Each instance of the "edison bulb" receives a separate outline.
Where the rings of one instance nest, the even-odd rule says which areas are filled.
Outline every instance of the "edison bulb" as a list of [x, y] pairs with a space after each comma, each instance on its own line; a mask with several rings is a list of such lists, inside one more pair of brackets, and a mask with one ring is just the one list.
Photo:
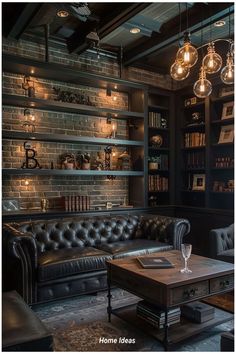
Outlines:
[[204, 98], [208, 97], [211, 94], [212, 90], [212, 85], [210, 81], [206, 79], [206, 74], [203, 67], [201, 67], [200, 76], [199, 75], [199, 80], [195, 82], [193, 89], [195, 95], [200, 98]]
[[189, 67], [183, 65], [182, 61], [176, 60], [172, 65], [170, 69], [170, 74], [173, 79], [179, 81], [181, 81], [187, 78], [188, 77], [190, 72]]
[[222, 69], [221, 74], [221, 79], [223, 83], [230, 85], [234, 83], [234, 65], [233, 56], [231, 52], [227, 54], [227, 57], [226, 66]]
[[204, 69], [206, 73], [211, 74], [218, 72], [221, 68], [222, 64], [222, 59], [220, 55], [215, 52], [214, 43], [210, 43], [207, 49], [208, 53], [203, 59], [203, 63]]
[[187, 32], [185, 32], [184, 45], [178, 50], [177, 55], [177, 59], [183, 62], [183, 64], [189, 67], [191, 67], [195, 65], [198, 59], [198, 54], [197, 49], [193, 46], [192, 45], [190, 39], [190, 34]]

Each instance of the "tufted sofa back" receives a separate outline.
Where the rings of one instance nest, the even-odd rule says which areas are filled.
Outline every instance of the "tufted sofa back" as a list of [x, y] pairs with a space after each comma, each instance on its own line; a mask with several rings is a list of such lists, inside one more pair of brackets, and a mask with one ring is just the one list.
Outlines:
[[20, 232], [31, 234], [35, 239], [37, 244], [38, 252], [42, 253], [46, 251], [60, 249], [77, 247], [81, 248], [88, 247], [96, 247], [96, 245], [103, 243], [109, 243], [128, 240], [138, 237], [142, 237], [141, 233], [137, 232], [140, 222], [140, 217], [136, 216], [109, 216], [105, 217], [75, 218], [68, 219], [44, 221], [26, 222], [19, 224], [17, 228]]

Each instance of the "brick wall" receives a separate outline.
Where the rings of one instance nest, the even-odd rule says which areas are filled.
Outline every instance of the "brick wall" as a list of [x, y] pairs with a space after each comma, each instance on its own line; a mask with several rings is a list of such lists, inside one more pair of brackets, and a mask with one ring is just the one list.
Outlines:
[[[21, 207], [30, 209], [34, 207], [40, 208], [40, 201], [42, 197], [51, 198], [69, 195], [90, 195], [93, 207], [99, 204], [109, 201], [118, 204], [128, 201], [128, 178], [120, 177], [112, 181], [102, 177], [90, 177], [28, 176], [15, 176], [7, 177], [3, 176], [2, 198], [13, 198], [19, 200]], [[55, 134], [64, 134], [82, 136], [106, 137], [111, 131], [111, 126], [106, 123], [106, 119], [99, 117], [92, 117], [75, 114], [34, 110], [35, 122], [36, 132]], [[106, 91], [62, 82], [35, 78], [35, 89], [37, 98], [54, 99], [53, 87], [83, 93], [88, 96], [93, 104], [99, 107], [107, 107], [128, 110], [128, 96], [123, 93], [116, 93], [116, 101], [111, 97], [106, 96]], [[66, 50], [51, 47], [49, 61], [104, 75], [119, 77], [119, 64], [112, 58], [104, 57], [100, 59], [85, 52], [84, 55], [68, 54]], [[49, 168], [52, 161], [54, 168], [60, 167], [59, 156], [63, 153], [68, 152], [76, 154], [78, 151], [91, 153], [91, 164], [99, 151], [104, 158], [104, 146], [98, 146], [58, 143], [35, 142], [34, 145], [37, 152], [37, 159], [43, 168]], [[44, 46], [22, 40], [18, 41], [3, 39], [3, 52], [31, 58], [44, 61]], [[9, 140], [4, 140], [2, 146], [3, 168], [20, 168], [24, 159], [23, 141]], [[128, 79], [167, 88], [172, 88], [171, 77], [157, 74], [134, 68], [130, 68], [125, 71]], [[23, 131], [24, 109], [9, 106], [3, 108], [3, 129]], [[3, 92], [9, 94], [26, 95], [22, 87], [23, 76], [10, 73], [3, 73]], [[123, 120], [117, 120], [117, 138], [128, 138], [127, 122]], [[116, 163], [117, 156], [125, 149], [116, 147], [114, 151], [116, 155], [113, 159], [113, 167]]]

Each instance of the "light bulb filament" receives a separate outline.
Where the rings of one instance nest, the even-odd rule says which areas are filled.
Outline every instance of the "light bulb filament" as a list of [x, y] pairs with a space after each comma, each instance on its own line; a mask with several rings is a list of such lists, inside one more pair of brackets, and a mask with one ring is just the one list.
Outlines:
[[201, 82], [200, 87], [200, 92], [204, 92], [205, 91], [205, 87], [204, 82]]
[[184, 53], [184, 61], [185, 63], [189, 63], [190, 59], [190, 54], [188, 50], [188, 48]]
[[177, 73], [180, 74], [184, 73], [183, 72], [183, 69], [181, 65], [179, 65], [177, 69]]

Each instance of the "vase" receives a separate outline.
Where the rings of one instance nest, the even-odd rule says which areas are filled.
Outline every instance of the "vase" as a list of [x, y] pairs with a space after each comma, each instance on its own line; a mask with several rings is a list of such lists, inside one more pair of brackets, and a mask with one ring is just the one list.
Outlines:
[[149, 162], [148, 164], [149, 170], [157, 170], [158, 168], [158, 163], [156, 162]]

